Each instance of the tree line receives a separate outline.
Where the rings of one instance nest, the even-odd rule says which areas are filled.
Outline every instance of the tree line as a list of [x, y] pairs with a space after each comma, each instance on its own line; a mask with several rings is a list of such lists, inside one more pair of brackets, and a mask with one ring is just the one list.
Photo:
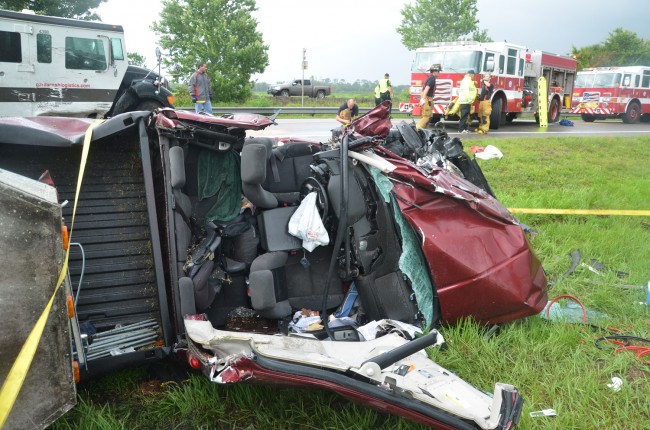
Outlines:
[[[268, 45], [264, 44], [262, 35], [257, 29], [257, 22], [251, 14], [258, 9], [255, 0], [163, 0], [159, 19], [151, 27], [159, 37], [159, 44], [168, 54], [163, 59], [163, 63], [176, 82], [184, 82], [200, 61], [208, 61], [217, 100], [223, 102], [245, 102], [253, 92], [265, 91], [270, 84], [251, 81], [252, 76], [263, 72], [269, 64]], [[477, 0], [416, 0], [411, 4], [407, 4], [401, 9], [402, 21], [395, 31], [400, 34], [403, 45], [412, 51], [430, 41], [476, 40], [485, 42], [492, 41], [487, 30], [479, 28]], [[572, 47], [571, 53], [578, 60], [578, 70], [589, 67], [650, 65], [650, 40], [642, 39], [635, 33], [620, 27], [613, 30], [605, 41], [584, 47]], [[0, 8], [12, 10], [30, 9], [39, 14], [84, 19], [100, 19], [93, 10], [106, 0], [0, 0]], [[343, 81], [326, 79], [319, 83], [331, 84], [335, 92], [349, 93], [372, 92], [377, 82], [360, 80], [350, 83]], [[145, 58], [137, 53], [128, 53], [129, 61], [134, 64], [142, 64]]]

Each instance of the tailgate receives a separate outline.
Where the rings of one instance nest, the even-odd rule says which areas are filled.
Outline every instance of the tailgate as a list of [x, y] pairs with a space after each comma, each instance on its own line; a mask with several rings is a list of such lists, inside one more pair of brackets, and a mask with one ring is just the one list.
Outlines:
[[[0, 336], [0, 380], [4, 382], [21, 348], [56, 288], [57, 279], [63, 263], [64, 255], [61, 234], [61, 207], [58, 203], [55, 188], [0, 169], [0, 233], [0, 324], [2, 328]], [[74, 406], [76, 402], [76, 391], [72, 369], [71, 342], [64, 289], [60, 288], [57, 293], [41, 339], [23, 385], [3, 429], [44, 428]]]

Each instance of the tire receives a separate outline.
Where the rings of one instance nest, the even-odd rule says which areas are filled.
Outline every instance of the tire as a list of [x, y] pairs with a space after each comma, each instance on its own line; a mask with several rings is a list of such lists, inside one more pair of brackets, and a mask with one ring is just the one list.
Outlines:
[[581, 114], [581, 119], [585, 122], [589, 122], [587, 123], [593, 122], [596, 120], [596, 116], [595, 115], [587, 114]]
[[641, 107], [638, 102], [634, 101], [629, 104], [627, 109], [625, 113], [622, 118], [624, 123], [631, 124], [639, 123], [641, 118]]
[[280, 96], [283, 97], [289, 97], [289, 91], [285, 89], [280, 92]]
[[133, 110], [138, 100], [130, 91], [126, 91], [118, 100], [115, 104], [112, 112], [109, 112], [111, 117], [125, 112]]
[[505, 117], [502, 112], [502, 98], [498, 98], [492, 101], [492, 112], [490, 116], [490, 124], [489, 129], [495, 130], [499, 128], [502, 124], [502, 120], [505, 121]]
[[505, 116], [505, 122], [509, 124], [513, 122], [513, 120], [517, 118], [517, 114], [515, 113], [507, 113]]
[[552, 99], [551, 101], [550, 108], [548, 114], [548, 123], [555, 123], [559, 121], [561, 114], [561, 108], [558, 99]]
[[153, 100], [145, 100], [140, 102], [137, 106], [135, 110], [138, 111], [153, 111], [164, 106], [160, 102]]
[[319, 99], [324, 99], [325, 97], [325, 91], [321, 90], [319, 90], [316, 95], [316, 98]]

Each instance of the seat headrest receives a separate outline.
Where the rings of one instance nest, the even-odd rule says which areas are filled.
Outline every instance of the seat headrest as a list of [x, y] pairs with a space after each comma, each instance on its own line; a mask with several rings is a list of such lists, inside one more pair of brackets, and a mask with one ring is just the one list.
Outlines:
[[267, 149], [265, 144], [249, 143], [243, 147], [241, 155], [241, 179], [243, 183], [252, 184], [261, 184], [264, 182], [266, 175], [266, 166], [267, 158], [270, 154]]
[[171, 176], [171, 185], [173, 189], [179, 189], [184, 186], [186, 181], [184, 161], [184, 153], [182, 147], [176, 146], [169, 149], [170, 172]]

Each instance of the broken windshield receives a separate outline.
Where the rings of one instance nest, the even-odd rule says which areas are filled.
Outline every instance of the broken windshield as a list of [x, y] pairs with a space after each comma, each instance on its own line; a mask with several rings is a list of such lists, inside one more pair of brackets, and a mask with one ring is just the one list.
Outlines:
[[482, 52], [478, 51], [435, 51], [433, 52], [418, 52], [412, 68], [412, 72], [424, 72], [428, 71], [429, 67], [434, 64], [440, 64], [443, 72], [448, 72], [465, 73], [471, 69], [477, 71], [481, 71]]

